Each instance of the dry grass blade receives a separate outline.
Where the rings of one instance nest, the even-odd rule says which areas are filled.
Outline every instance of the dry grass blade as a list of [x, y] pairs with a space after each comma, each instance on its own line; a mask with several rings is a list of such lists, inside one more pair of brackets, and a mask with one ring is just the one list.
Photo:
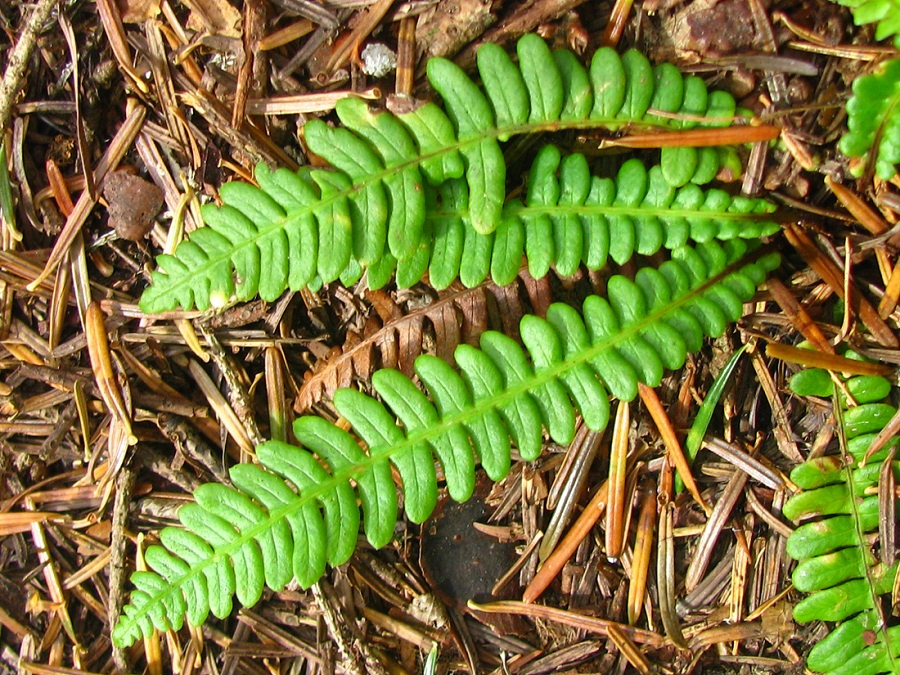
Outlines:
[[625, 29], [627, 19], [631, 12], [633, 4], [633, 0], [617, 0], [614, 4], [607, 24], [601, 39], [601, 43], [612, 47], [616, 47]]
[[398, 39], [398, 49], [396, 73], [395, 94], [401, 97], [410, 97], [413, 93], [415, 74], [416, 50], [416, 20], [411, 17], [401, 18]]
[[782, 130], [778, 127], [761, 125], [759, 126], [744, 126], [719, 129], [703, 129], [683, 131], [636, 134], [614, 139], [604, 139], [599, 147], [620, 147], [636, 149], [671, 147], [698, 147], [761, 142], [769, 141], [779, 137]]
[[660, 521], [658, 532], [657, 563], [656, 569], [659, 594], [659, 609], [666, 636], [677, 646], [683, 648], [687, 646], [676, 609], [675, 579], [675, 555], [673, 529], [674, 505], [667, 501], [661, 505]]
[[538, 556], [540, 561], [546, 560], [558, 543], [588, 479], [588, 473], [601, 446], [603, 435], [592, 432], [586, 426], [582, 426], [578, 431], [574, 440], [568, 449], [564, 463], [557, 474], [546, 501], [546, 508], [553, 510], [553, 516], [545, 529]]
[[288, 438], [289, 418], [290, 410], [285, 395], [285, 367], [283, 355], [277, 347], [273, 346], [265, 349], [265, 378], [267, 399], [269, 415], [269, 435], [271, 439], [287, 442]]
[[666, 446], [669, 459], [676, 468], [683, 481], [685, 486], [697, 504], [701, 506], [708, 515], [712, 511], [700, 493], [688, 462], [671, 421], [666, 413], [662, 404], [654, 390], [643, 383], [639, 383], [638, 390], [642, 400], [655, 423]]
[[849, 375], [879, 375], [883, 376], [892, 374], [893, 369], [885, 364], [867, 362], [840, 356], [835, 354], [825, 354], [813, 350], [797, 348], [779, 343], [767, 343], [766, 348], [766, 354], [771, 357], [810, 368], [821, 368]]
[[800, 303], [798, 303], [793, 293], [777, 277], [767, 280], [766, 286], [784, 313], [791, 321], [795, 328], [800, 331], [802, 335], [820, 351], [829, 354], [835, 354], [834, 348]]
[[506, 613], [545, 619], [609, 637], [610, 628], [617, 630], [632, 641], [650, 648], [659, 648], [665, 644], [665, 638], [657, 633], [648, 630], [636, 628], [613, 621], [584, 615], [547, 606], [531, 604], [515, 601], [500, 601], [484, 604], [469, 601], [467, 606], [478, 611], [488, 613]]
[[651, 480], [642, 491], [641, 505], [636, 530], [634, 549], [631, 566], [631, 576], [628, 595], [627, 610], [629, 625], [635, 625], [639, 617], [644, 603], [656, 527], [657, 501], [656, 486]]
[[844, 206], [863, 227], [874, 235], [880, 235], [886, 233], [890, 228], [883, 218], [873, 209], [854, 191], [834, 181], [830, 176], [825, 176], [824, 181], [825, 185], [830, 189]]
[[279, 48], [310, 33], [314, 30], [315, 26], [309, 19], [301, 19], [273, 32], [261, 39], [258, 44], [259, 51], [266, 51]]
[[654, 670], [650, 662], [635, 643], [615, 625], [610, 625], [607, 631], [608, 636], [631, 665], [642, 675], [650, 675]]
[[523, 593], [523, 602], [530, 603], [536, 601], [550, 585], [603, 514], [606, 509], [608, 497], [609, 480], [602, 484], [571, 528], [553, 552], [545, 561]]
[[768, 487], [774, 490], [784, 489], [786, 486], [784, 477], [772, 468], [734, 444], [728, 443], [721, 439], [707, 436], [704, 441], [703, 446]]
[[314, 113], [323, 113], [333, 109], [338, 101], [351, 95], [357, 97], [369, 100], [375, 100], [380, 98], [383, 92], [375, 86], [364, 90], [351, 92], [347, 91], [320, 92], [304, 94], [290, 94], [265, 98], [258, 98], [247, 100], [246, 113], [252, 115], [292, 115]]
[[882, 464], [879, 477], [878, 489], [879, 509], [879, 537], [881, 561], [886, 566], [892, 565], [896, 558], [896, 541], [896, 480], [893, 468], [893, 464], [896, 448], [892, 448]]
[[[729, 612], [729, 622], [736, 624], [743, 620], [747, 589], [748, 571], [751, 561], [751, 554], [748, 537], [752, 536], [753, 526], [753, 515], [748, 515], [745, 520], [747, 525], [742, 529], [734, 529], [739, 542], [735, 549], [735, 554], [732, 560], [731, 580], [729, 590], [728, 606]], [[738, 645], [734, 644], [735, 650]]]
[[[31, 535], [38, 558], [43, 567], [43, 576], [53, 605], [48, 608], [59, 620], [68, 637], [76, 648], [81, 648], [69, 611], [68, 603], [58, 575], [57, 564], [51, 557], [51, 549], [48, 543], [45, 530], [40, 522], [35, 521], [30, 524]], [[29, 510], [33, 510], [34, 504], [31, 497], [25, 497], [24, 504]]]
[[66, 516], [51, 512], [27, 511], [23, 512], [0, 513], [0, 536], [7, 536], [18, 533], [29, 532], [33, 523], [44, 523], [52, 521], [62, 521], [66, 519]]
[[736, 470], [729, 481], [724, 491], [716, 503], [703, 531], [695, 553], [690, 562], [685, 578], [685, 587], [688, 593], [697, 587], [706, 571], [714, 551], [714, 547], [727, 521], [731, 517], [735, 506], [743, 491], [749, 475], [740, 470]]
[[410, 624], [368, 607], [363, 609], [364, 616], [375, 626], [386, 631], [426, 652], [430, 651], [438, 644], [430, 636]]
[[88, 306], [85, 318], [84, 327], [90, 359], [97, 388], [105, 404], [110, 412], [125, 429], [128, 444], [132, 445], [138, 441], [133, 432], [131, 424], [131, 413], [126, 404], [113, 370], [103, 313], [98, 303], [93, 302]]
[[132, 66], [133, 58], [131, 54], [118, 6], [113, 0], [97, 0], [97, 10], [113, 53], [122, 71], [128, 76], [131, 83], [143, 94], [149, 93], [149, 89], [143, 78]]
[[252, 455], [254, 446], [246, 430], [233, 410], [208, 374], [195, 360], [191, 360], [188, 367], [188, 371], [213, 410], [221, 423], [243, 451]]

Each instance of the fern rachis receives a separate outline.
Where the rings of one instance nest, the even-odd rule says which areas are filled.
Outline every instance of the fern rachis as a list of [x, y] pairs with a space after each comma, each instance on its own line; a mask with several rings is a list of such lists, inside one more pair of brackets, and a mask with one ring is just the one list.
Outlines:
[[[216, 539], [213, 548], [195, 533], [188, 566], [180, 565], [162, 548], [150, 548], [147, 559], [160, 575], [139, 572], [134, 579], [137, 589], [113, 636], [118, 644], [130, 643], [145, 631], [179, 625], [185, 601], [192, 623], [205, 617], [205, 608], [220, 617], [231, 611], [231, 597], [200, 598], [211, 582], [226, 590], [235, 588], [242, 603], [256, 603], [262, 591], [261, 579], [272, 580], [277, 589], [288, 576], [286, 569], [267, 562], [257, 546], [278, 527], [285, 539], [285, 521], [298, 528], [323, 518], [332, 528], [322, 540], [322, 527], [310, 525], [313, 539], [292, 542], [305, 558], [293, 571], [304, 584], [312, 583], [324, 569], [324, 561], [339, 565], [351, 554], [359, 519], [334, 517], [341, 501], [346, 515], [356, 507], [350, 480], [357, 482], [367, 535], [375, 547], [389, 542], [397, 515], [397, 496], [388, 461], [400, 471], [410, 517], [419, 522], [431, 512], [436, 491], [432, 452], [441, 460], [452, 497], [463, 500], [470, 495], [475, 467], [469, 438], [493, 480], [509, 471], [509, 440], [514, 438], [524, 459], [533, 459], [541, 450], [543, 427], [559, 442], [571, 440], [574, 405], [596, 429], [608, 421], [606, 386], [616, 396], [634, 397], [637, 380], [656, 385], [663, 367], [678, 367], [703, 336], [720, 333], [726, 320], [735, 320], [757, 285], [778, 260], [769, 254], [734, 271], [727, 267], [747, 249], [740, 243], [677, 250], [675, 259], [654, 270], [645, 267], [633, 281], [617, 276], [610, 281], [610, 302], [592, 296], [584, 305], [585, 318], [567, 306], [553, 306], [547, 320], [523, 318], [522, 332], [527, 352], [500, 333], [485, 333], [480, 350], [464, 345], [456, 351], [461, 375], [434, 357], [420, 357], [415, 366], [434, 403], [397, 371], [382, 371], [373, 377], [373, 385], [394, 411], [356, 390], [339, 390], [334, 403], [370, 448], [366, 455], [352, 436], [318, 417], [302, 417], [295, 424], [295, 436], [310, 451], [271, 441], [259, 447], [259, 458], [275, 475], [255, 466], [239, 469], [233, 481], [268, 508], [248, 508], [244, 494], [219, 486], [207, 486], [197, 492], [198, 506], [186, 510], [192, 527]], [[220, 507], [221, 500], [241, 500], [243, 518], [209, 533], [203, 511], [227, 519], [228, 508]], [[275, 494], [278, 474], [300, 488], [300, 495]], [[326, 472], [309, 451], [325, 460], [331, 471]], [[674, 341], [672, 331], [680, 331], [685, 338]], [[164, 530], [163, 544], [174, 538]], [[394, 421], [401, 418], [405, 432]]]

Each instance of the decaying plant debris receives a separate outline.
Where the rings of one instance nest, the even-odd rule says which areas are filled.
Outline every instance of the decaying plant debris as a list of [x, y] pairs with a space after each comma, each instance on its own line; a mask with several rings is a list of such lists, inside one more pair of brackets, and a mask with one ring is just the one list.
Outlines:
[[[0, 6], [5, 74], [0, 89], [0, 124], [6, 156], [0, 168], [0, 499], [0, 669], [25, 673], [99, 672], [422, 672], [429, 653], [437, 653], [436, 672], [802, 672], [804, 655], [827, 631], [818, 624], [796, 626], [785, 541], [793, 526], [779, 512], [794, 488], [785, 477], [792, 466], [829, 446], [835, 431], [828, 400], [796, 398], [784, 386], [800, 355], [786, 348], [805, 338], [826, 356], [842, 340], [883, 366], [897, 364], [896, 186], [866, 172], [856, 181], [835, 146], [845, 127], [843, 108], [851, 80], [894, 52], [852, 24], [846, 11], [823, 0], [767, 5], [755, 0], [597, 5], [568, 0], [521, 2], [390, 2], [99, 0], [94, 4], [38, 0], [32, 5]], [[426, 285], [373, 292], [337, 284], [206, 313], [178, 311], [147, 317], [136, 307], [155, 257], [200, 224], [199, 206], [232, 178], [249, 179], [256, 161], [292, 168], [309, 162], [297, 130], [351, 92], [376, 100], [392, 92], [425, 96], [423, 55], [455, 57], [465, 67], [484, 40], [508, 46], [529, 31], [583, 54], [605, 43], [639, 47], [655, 61], [671, 59], [737, 95], [760, 119], [783, 129], [779, 144], [754, 143], [734, 189], [778, 200], [792, 222], [776, 240], [789, 259], [736, 327], [632, 404], [622, 404], [603, 438], [582, 431], [568, 449], [548, 442], [537, 462], [516, 462], [505, 480], [479, 493], [490, 515], [471, 525], [472, 541], [445, 553], [465, 576], [473, 563], [460, 555], [491, 539], [515, 555], [488, 595], [467, 602], [439, 585], [425, 547], [457, 513], [448, 507], [422, 527], [400, 520], [391, 547], [360, 551], [307, 592], [290, 588], [227, 620], [148, 639], [128, 650], [114, 649], [109, 636], [141, 553], [201, 481], [227, 482], [226, 466], [253, 459], [254, 446], [264, 438], [289, 440], [291, 416], [311, 408], [333, 417], [328, 401], [335, 386], [362, 386], [374, 367], [406, 368], [421, 350], [444, 356], [488, 326], [513, 334], [519, 315], [605, 289], [606, 271], [534, 280], [523, 273], [513, 286], [434, 291]], [[743, 343], [750, 346], [737, 363], [691, 471], [696, 484], [669, 500], [682, 445], [714, 378]], [[396, 53], [397, 70], [376, 78], [366, 45], [382, 43]], [[564, 139], [582, 153], [597, 154], [597, 140], [587, 135]], [[533, 148], [512, 148], [525, 168]], [[616, 165], [622, 148], [595, 160]], [[123, 221], [130, 200], [141, 214]]]

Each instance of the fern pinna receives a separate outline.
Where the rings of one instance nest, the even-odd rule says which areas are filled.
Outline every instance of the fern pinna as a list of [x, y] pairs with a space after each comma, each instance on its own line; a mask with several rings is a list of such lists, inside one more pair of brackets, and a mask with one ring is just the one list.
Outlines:
[[882, 40], [888, 38], [893, 38], [894, 45], [900, 47], [900, 2], [896, 0], [835, 0], [840, 4], [851, 9], [855, 25], [861, 25], [872, 23], [878, 23], [875, 34], [875, 40]]
[[[848, 122], [848, 132], [840, 139], [839, 149], [850, 158], [866, 158], [866, 162], [850, 169], [861, 176], [868, 165], [874, 166], [874, 174], [883, 180], [891, 180], [897, 174], [897, 165], [900, 161], [900, 60], [895, 59], [880, 65], [876, 72], [856, 79], [853, 84], [853, 95], [847, 104]], [[898, 9], [894, 20], [900, 21], [900, 9]]]
[[[734, 149], [681, 147], [663, 148], [659, 170], [626, 172], [612, 185], [588, 178], [578, 154], [561, 165], [558, 180], [538, 163], [535, 170], [547, 181], [536, 204], [530, 195], [525, 209], [546, 208], [545, 213], [517, 212], [517, 203], [507, 204], [506, 167], [500, 143], [513, 136], [567, 130], [620, 130], [624, 128], [683, 128], [731, 124], [736, 102], [727, 92], [709, 91], [698, 76], [684, 77], [669, 63], [653, 68], [644, 56], [633, 50], [621, 56], [608, 47], [597, 51], [586, 69], [570, 51], [552, 51], [538, 36], [526, 35], [517, 44], [518, 64], [497, 45], [484, 45], [477, 56], [481, 87], [450, 61], [432, 58], [427, 65], [428, 79], [443, 101], [443, 109], [433, 102], [411, 105], [403, 112], [372, 111], [361, 99], [342, 99], [335, 108], [342, 125], [335, 128], [315, 119], [304, 127], [307, 147], [335, 167], [329, 170], [304, 168], [297, 172], [257, 170], [258, 188], [237, 181], [221, 187], [222, 207], [204, 207], [205, 227], [199, 229], [171, 255], [162, 255], [140, 306], [149, 313], [247, 300], [258, 294], [271, 300], [286, 290], [335, 281], [356, 282], [365, 269], [370, 287], [380, 287], [395, 273], [402, 285], [417, 282], [429, 264], [444, 282], [458, 274], [469, 283], [478, 283], [497, 257], [497, 276], [507, 275], [520, 249], [549, 251], [548, 217], [559, 252], [549, 262], [571, 266], [579, 259], [578, 248], [589, 253], [584, 262], [602, 264], [600, 237], [589, 242], [594, 223], [608, 217], [621, 228], [645, 221], [698, 217], [734, 233], [736, 223], [754, 225], [766, 207], [724, 198], [724, 193], [702, 194], [692, 185], [713, 179], [723, 161], [732, 168], [737, 160]], [[466, 242], [458, 261], [431, 258], [442, 246], [435, 239], [446, 230]], [[464, 228], [451, 227], [432, 211], [435, 205], [457, 213]], [[500, 245], [475, 238], [501, 229]], [[576, 222], [584, 229], [580, 246], [573, 242]], [[523, 245], [519, 220], [524, 220], [530, 238]], [[536, 268], [549, 264], [546, 251]], [[559, 196], [553, 199], [553, 182], [559, 186]]]
[[[882, 448], [870, 454], [870, 447], [897, 409], [884, 401], [892, 389], [889, 380], [873, 376], [857, 376], [842, 385], [858, 405], [847, 408], [846, 397], [842, 392], [838, 427], [842, 437], [842, 454], [817, 457], [794, 468], [790, 479], [804, 490], [785, 503], [783, 513], [793, 520], [815, 517], [814, 521], [800, 525], [787, 540], [787, 553], [799, 561], [792, 578], [795, 587], [809, 595], [794, 606], [794, 619], [802, 623], [819, 620], [838, 623], [836, 628], [811, 649], [807, 661], [809, 669], [834, 675], [875, 675], [879, 673], [900, 673], [900, 626], [888, 626], [881, 597], [890, 597], [896, 580], [897, 565], [894, 544], [882, 535], [880, 556], [872, 550], [881, 526], [894, 511], [881, 501], [875, 487], [886, 480], [885, 471], [897, 473], [900, 469], [894, 458], [899, 438], [889, 438]], [[831, 397], [835, 387], [827, 371], [812, 369], [795, 374], [790, 387], [797, 393]], [[895, 495], [880, 490], [881, 496], [893, 501]]]
[[260, 445], [257, 453], [260, 465], [240, 464], [230, 470], [234, 488], [213, 484], [201, 486], [178, 514], [184, 528], [166, 527], [160, 535], [162, 546], [149, 546], [145, 558], [152, 571], [133, 573], [134, 591], [112, 636], [117, 644], [126, 645], [156, 629], [180, 628], [185, 617], [197, 626], [211, 613], [222, 618], [231, 612], [233, 595], [245, 606], [258, 602], [265, 586], [278, 590], [294, 577], [305, 587], [315, 582], [330, 565], [345, 563], [354, 550], [360, 519], [358, 496], [366, 535], [375, 548], [389, 543], [399, 511], [392, 467], [399, 473], [407, 516], [416, 523], [426, 520], [438, 499], [435, 459], [441, 464], [451, 498], [465, 501], [473, 492], [476, 458], [492, 480], [503, 478], [510, 469], [511, 441], [523, 459], [535, 459], [541, 451], [544, 429], [556, 443], [570, 443], [574, 433], [576, 410], [592, 430], [603, 430], [609, 419], [609, 394], [626, 401], [635, 398], [639, 381], [656, 387], [666, 368], [680, 368], [689, 352], [699, 349], [705, 336], [721, 335], [729, 321], [737, 320], [758, 285], [779, 262], [776, 254], [746, 256], [750, 243], [734, 240], [679, 248], [658, 268], [642, 268], [632, 280], [616, 275], [608, 281], [608, 300], [594, 295], [585, 300], [582, 315], [566, 304], [552, 304], [545, 319], [527, 315], [521, 322], [522, 346], [500, 333], [486, 332], [477, 348], [462, 344], [455, 352], [456, 369], [436, 357], [425, 355], [416, 360], [416, 372], [427, 393], [396, 370], [379, 370], [371, 379], [380, 400], [350, 388], [337, 391], [334, 405], [351, 426], [356, 437], [319, 417], [307, 416], [296, 420], [293, 431], [302, 448], [275, 441]]

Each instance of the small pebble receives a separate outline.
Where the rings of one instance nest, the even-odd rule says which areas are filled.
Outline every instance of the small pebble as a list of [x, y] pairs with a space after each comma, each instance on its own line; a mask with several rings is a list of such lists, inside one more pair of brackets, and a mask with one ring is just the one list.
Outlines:
[[109, 223], [120, 237], [132, 241], [139, 241], [148, 233], [163, 206], [164, 198], [162, 190], [156, 185], [140, 177], [124, 171], [116, 171], [106, 177], [103, 188], [103, 193], [108, 203]]

